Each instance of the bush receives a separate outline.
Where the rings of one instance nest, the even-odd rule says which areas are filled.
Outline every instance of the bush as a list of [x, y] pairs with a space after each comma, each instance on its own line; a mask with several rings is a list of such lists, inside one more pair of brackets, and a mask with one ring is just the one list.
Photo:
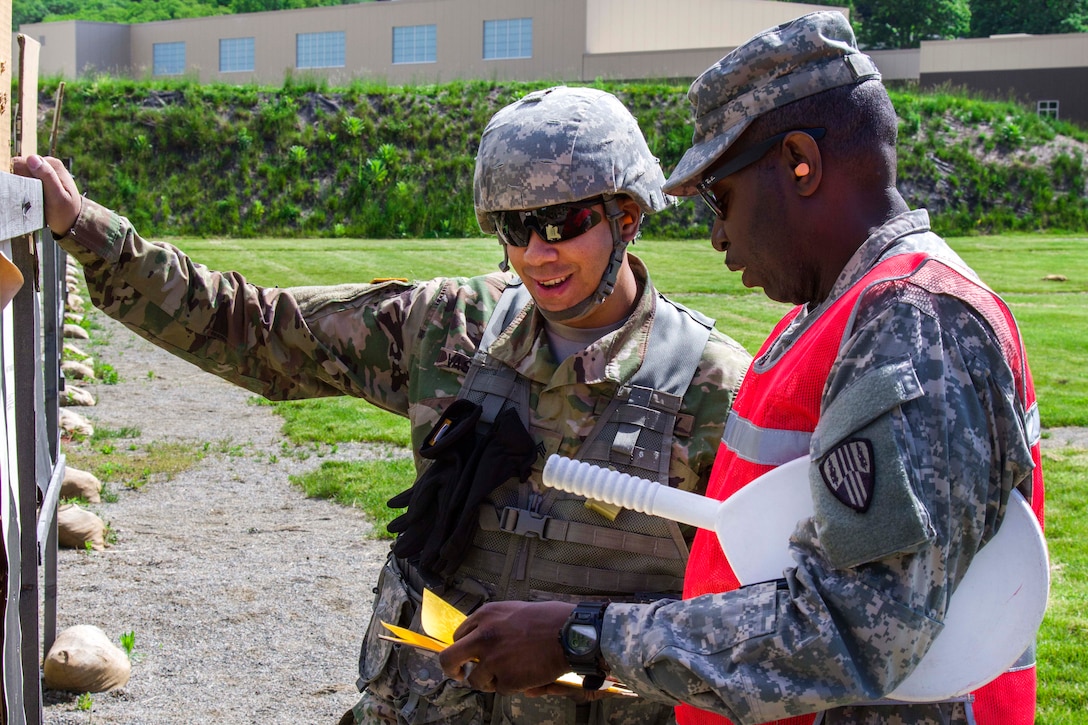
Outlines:
[[[186, 79], [143, 81], [94, 77], [66, 82], [57, 155], [71, 157], [83, 192], [130, 217], [144, 234], [181, 235], [433, 237], [480, 235], [472, 204], [473, 163], [482, 129], [495, 110], [546, 83], [463, 81], [440, 85], [392, 87], [357, 80], [338, 90], [306, 77], [289, 77], [282, 88], [197, 83]], [[1088, 134], [1074, 125], [1042, 118], [1012, 103], [988, 101], [944, 91], [926, 94], [893, 90], [892, 97], [900, 117], [900, 188], [911, 205], [929, 207], [936, 229], [957, 234], [1006, 229], [1083, 229], [1088, 213], [1084, 153], [1063, 140], [1088, 141]], [[659, 83], [631, 84], [596, 83], [629, 105], [668, 175], [691, 143], [691, 114], [684, 87]], [[711, 217], [701, 204], [687, 202], [647, 219], [645, 235], [666, 238], [706, 238]], [[40, 82], [41, 118], [50, 119], [59, 78]]]

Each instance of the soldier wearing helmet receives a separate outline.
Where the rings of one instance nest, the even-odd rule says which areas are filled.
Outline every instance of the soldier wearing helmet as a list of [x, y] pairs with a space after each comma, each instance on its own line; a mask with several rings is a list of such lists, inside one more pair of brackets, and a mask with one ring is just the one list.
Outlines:
[[[651, 153], [635, 119], [613, 95], [592, 89], [559, 87], [532, 93], [495, 114], [483, 132], [473, 181], [476, 213], [482, 230], [497, 235], [505, 253], [524, 263], [532, 226], [545, 218], [536, 209], [552, 216], [561, 210], [563, 223], [551, 225], [538, 239], [553, 244], [574, 232], [588, 231], [599, 222], [606, 222], [612, 245], [610, 257], [596, 256], [605, 267], [593, 292], [565, 308], [560, 301], [552, 302], [541, 289], [533, 295], [547, 321], [585, 327], [596, 318], [622, 318], [627, 310], [616, 299], [608, 304], [615, 312], [601, 311], [619, 282], [622, 298], [631, 302], [634, 279], [626, 259], [626, 248], [637, 233], [642, 214], [653, 214], [668, 206], [669, 200], [661, 190], [665, 180], [657, 160]], [[526, 278], [514, 265], [523, 281], [532, 287], [538, 282]]]
[[[506, 255], [500, 271], [475, 277], [302, 288], [261, 288], [193, 266], [179, 250], [143, 240], [125, 219], [81, 197], [56, 160], [16, 159], [16, 170], [44, 179], [47, 221], [64, 247], [82, 263], [95, 304], [144, 336], [225, 378], [272, 399], [354, 395], [410, 418], [418, 479], [392, 502], [408, 509], [389, 526], [398, 536], [379, 580], [359, 663], [362, 698], [342, 722], [671, 723], [672, 708], [628, 696], [591, 699], [577, 687], [536, 698], [480, 692], [443, 676], [435, 656], [380, 639], [382, 621], [420, 630], [419, 602], [427, 588], [466, 613], [491, 600], [646, 601], [679, 596], [692, 531], [670, 522], [546, 489], [540, 482], [543, 462], [557, 452], [696, 492], [705, 489], [734, 388], [751, 359], [741, 346], [714, 330], [710, 320], [667, 299], [655, 289], [642, 262], [627, 252], [644, 218], [668, 205], [662, 173], [633, 117], [613, 95], [596, 90], [558, 87], [530, 94], [496, 113], [481, 138], [474, 185], [477, 216], [484, 231], [496, 234]], [[107, 292], [122, 286], [131, 293], [121, 302]], [[159, 275], [139, 273], [152, 258]], [[194, 332], [207, 342], [194, 351]]]

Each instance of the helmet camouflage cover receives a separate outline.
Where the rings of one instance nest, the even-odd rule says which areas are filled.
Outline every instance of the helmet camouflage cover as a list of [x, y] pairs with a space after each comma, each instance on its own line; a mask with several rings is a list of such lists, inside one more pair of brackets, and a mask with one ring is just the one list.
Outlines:
[[474, 180], [475, 211], [482, 231], [493, 234], [496, 230], [488, 217], [489, 212], [531, 209], [605, 195], [626, 194], [636, 201], [646, 215], [662, 210], [673, 200], [662, 192], [664, 177], [658, 161], [650, 151], [635, 118], [614, 95], [597, 89], [558, 86], [529, 94], [495, 113], [483, 132], [476, 161]]

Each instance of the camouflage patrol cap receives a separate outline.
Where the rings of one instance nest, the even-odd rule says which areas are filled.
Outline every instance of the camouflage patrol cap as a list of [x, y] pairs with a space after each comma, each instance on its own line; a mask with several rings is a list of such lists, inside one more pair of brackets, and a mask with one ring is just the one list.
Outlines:
[[881, 77], [871, 58], [858, 50], [852, 28], [844, 15], [837, 11], [820, 11], [805, 15], [760, 33], [732, 51], [698, 77], [689, 88], [688, 97], [694, 108], [695, 124], [691, 148], [686, 152], [666, 183], [665, 192], [681, 196], [693, 196], [702, 175], [737, 139], [756, 117], [797, 100], [838, 87]]
[[529, 94], [497, 112], [484, 130], [476, 160], [474, 179], [475, 212], [483, 232], [496, 233], [487, 212], [531, 209], [603, 195], [627, 194], [649, 215], [665, 208], [669, 201], [662, 191], [664, 176], [658, 161], [650, 151], [635, 118], [614, 95], [596, 89], [558, 86]]

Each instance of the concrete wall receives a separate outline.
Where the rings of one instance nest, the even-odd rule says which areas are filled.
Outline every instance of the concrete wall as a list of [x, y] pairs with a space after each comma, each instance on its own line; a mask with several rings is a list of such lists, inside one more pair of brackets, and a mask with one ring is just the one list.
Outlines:
[[[344, 30], [346, 39], [344, 68], [305, 69], [297, 72], [338, 83], [359, 77], [374, 78], [394, 83], [447, 81], [462, 78], [518, 78], [530, 80], [580, 72], [581, 26], [584, 21], [584, 0], [549, 0], [550, 13], [534, 18], [533, 0], [478, 0], [474, 2], [443, 0], [404, 0], [394, 3], [362, 3], [353, 5], [159, 22], [133, 26], [133, 73], [138, 76], [151, 74], [154, 43], [185, 41], [187, 65], [203, 81], [280, 83], [296, 66], [296, 34]], [[482, 60], [483, 20], [533, 17], [533, 58], [496, 62]], [[436, 63], [392, 64], [393, 27], [436, 24]], [[255, 40], [255, 65], [253, 73], [218, 72], [219, 39], [252, 36]], [[574, 33], [558, 31], [573, 24]]]
[[[20, 29], [20, 33], [38, 41], [41, 45], [39, 76], [61, 75], [72, 76], [76, 66], [77, 24], [74, 20], [55, 23], [23, 25]], [[13, 52], [13, 77], [18, 77], [18, 45], [13, 34], [11, 45]]]
[[995, 99], [1016, 99], [1034, 107], [1038, 100], [1059, 101], [1059, 118], [1088, 125], [1088, 33], [1037, 36], [1027, 35], [996, 36], [992, 38], [922, 42], [919, 87], [932, 88], [942, 86], [963, 87]]
[[900, 50], [890, 50], [866, 51], [873, 59], [881, 73], [883, 80], [888, 81], [898, 81], [917, 80], [919, 76], [921, 60], [921, 51], [917, 49], [904, 49]]
[[[115, 74], [127, 74], [131, 66], [131, 26], [111, 23], [98, 23], [71, 21], [62, 21], [54, 23], [25, 25], [21, 29], [21, 33], [39, 42], [41, 46], [39, 69], [39, 77], [62, 75], [71, 79], [85, 72], [105, 72]], [[13, 49], [18, 47], [13, 39]]]
[[657, 51], [637, 53], [616, 53], [585, 55], [581, 79], [586, 81], [603, 80], [675, 79], [689, 82], [719, 60], [733, 48], [724, 47], [718, 48]]
[[767, 0], [608, 0], [587, 0], [586, 35], [585, 52], [590, 55], [632, 53], [637, 54], [676, 50], [732, 48], [742, 44], [758, 32], [812, 11], [836, 9], [848, 16], [848, 9], [795, 3], [774, 2]]
[[[119, 74], [123, 69], [131, 67], [131, 44], [132, 26], [104, 23], [80, 23], [76, 30], [76, 66], [77, 72], [91, 69], [112, 74]], [[48, 54], [43, 47], [42, 55], [43, 59]]]
[[922, 74], [941, 72], [968, 72], [1001, 70], [1088, 67], [1088, 33], [1074, 33], [1036, 36], [1030, 35], [1006, 35], [987, 38], [944, 41], [926, 41], [921, 44], [922, 58], [920, 70]]
[[1074, 121], [1084, 126], [1088, 124], [1088, 67], [988, 71], [931, 72], [922, 74], [919, 83], [920, 88], [931, 89], [943, 86], [964, 88], [996, 100], [1019, 100], [1034, 109], [1038, 101], [1059, 101], [1058, 115], [1061, 120]]

